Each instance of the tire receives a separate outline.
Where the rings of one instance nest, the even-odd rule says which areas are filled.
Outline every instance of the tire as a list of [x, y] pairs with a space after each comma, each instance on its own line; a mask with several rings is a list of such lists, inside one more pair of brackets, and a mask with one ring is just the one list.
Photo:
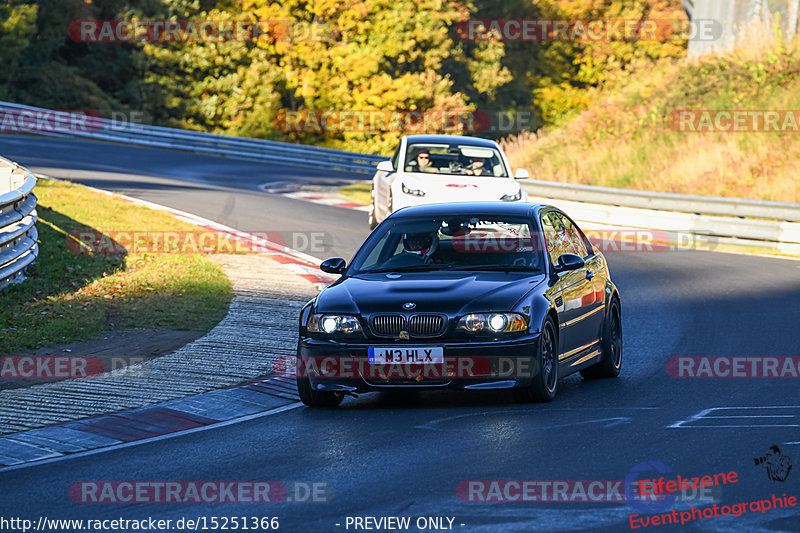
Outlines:
[[553, 400], [557, 394], [558, 376], [558, 343], [555, 325], [552, 318], [548, 316], [545, 320], [537, 347], [537, 359], [540, 371], [534, 377], [532, 383], [527, 387], [514, 389], [514, 395], [516, 400], [521, 403], [534, 403], [549, 402]]
[[303, 378], [297, 377], [297, 384], [299, 395], [302, 402], [309, 407], [338, 407], [342, 402], [344, 397], [344, 393], [338, 392], [318, 391], [312, 390], [309, 378]]
[[370, 230], [373, 230], [378, 225], [374, 212], [375, 208], [374, 206], [374, 202], [370, 204], [370, 209], [368, 213], [368, 226]]
[[611, 378], [617, 377], [620, 373], [622, 361], [622, 345], [621, 312], [619, 302], [615, 297], [611, 302], [603, 327], [603, 337], [601, 343], [602, 357], [600, 362], [580, 371], [581, 375], [586, 379]]
[[375, 213], [375, 204], [374, 191], [374, 187], [372, 187], [371, 192], [371, 198], [370, 207], [368, 213], [368, 224], [370, 230], [374, 229], [378, 224]]
[[[336, 407], [340, 405], [344, 398], [344, 393], [340, 392], [317, 391], [312, 388], [310, 381], [307, 377], [301, 377], [301, 372], [296, 372], [297, 376], [297, 386], [300, 399], [307, 407]], [[300, 361], [299, 348], [298, 346], [297, 367], [300, 367]]]

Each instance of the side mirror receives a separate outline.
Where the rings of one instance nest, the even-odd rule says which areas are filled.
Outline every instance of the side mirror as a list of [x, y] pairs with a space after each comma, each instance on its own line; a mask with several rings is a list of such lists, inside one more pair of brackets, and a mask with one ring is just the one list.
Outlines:
[[377, 164], [376, 167], [378, 171], [390, 172], [394, 172], [394, 168], [391, 161], [389, 160], [385, 160], [387, 161], [382, 161]]
[[562, 254], [559, 258], [557, 263], [555, 266], [555, 272], [561, 272], [575, 270], [585, 267], [585, 262], [580, 256], [573, 254]]
[[527, 179], [530, 177], [529, 173], [526, 169], [520, 168], [518, 168], [515, 173], [514, 178], [517, 179]]
[[334, 274], [341, 274], [345, 271], [346, 267], [346, 262], [343, 258], [337, 257], [327, 259], [321, 263], [320, 268], [323, 272]]

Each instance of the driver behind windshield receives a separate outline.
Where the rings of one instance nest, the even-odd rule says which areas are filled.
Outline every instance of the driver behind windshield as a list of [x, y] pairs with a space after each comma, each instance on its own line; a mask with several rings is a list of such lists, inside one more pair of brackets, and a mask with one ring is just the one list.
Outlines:
[[395, 255], [385, 262], [381, 267], [382, 269], [433, 264], [435, 261], [431, 256], [436, 252], [439, 246], [439, 238], [436, 231], [431, 232], [403, 234], [403, 249], [399, 254]]
[[466, 169], [466, 175], [486, 176], [490, 174], [486, 160], [484, 158], [476, 157], [472, 157]]
[[438, 245], [438, 237], [435, 232], [430, 233], [405, 234], [403, 243], [405, 251], [410, 253], [419, 255], [425, 262], [430, 262], [430, 256], [435, 252]]

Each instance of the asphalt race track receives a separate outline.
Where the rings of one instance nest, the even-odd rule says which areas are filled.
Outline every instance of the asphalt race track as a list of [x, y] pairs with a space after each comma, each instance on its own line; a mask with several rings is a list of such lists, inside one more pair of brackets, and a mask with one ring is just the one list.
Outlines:
[[[317, 168], [303, 169], [175, 151], [130, 147], [107, 143], [2, 135], [0, 139], [0, 153], [23, 164], [31, 163], [33, 171], [128, 195], [199, 215], [225, 225], [249, 231], [299, 232], [325, 232], [327, 248], [349, 256], [356, 251], [366, 233], [362, 220], [367, 214], [333, 207], [322, 206], [265, 193], [259, 189], [259, 185], [287, 181], [330, 181], [353, 180], [353, 175], [331, 173]], [[366, 175], [360, 173], [355, 179], [365, 179]], [[338, 228], [334, 235], [329, 228]]]
[[[0, 473], [0, 516], [112, 519], [227, 517], [279, 517], [279, 531], [313, 532], [359, 531], [351, 518], [409, 516], [415, 532], [417, 517], [444, 517], [443, 526], [463, 533], [505, 531], [630, 531], [629, 515], [643, 513], [624, 501], [586, 502], [570, 491], [572, 501], [480, 502], [489, 491], [456, 491], [473, 480], [580, 480], [621, 481], [642, 462], [657, 462], [687, 478], [736, 471], [739, 480], [716, 491], [714, 501], [677, 501], [671, 508], [679, 512], [693, 505], [724, 505], [800, 494], [800, 390], [797, 379], [675, 379], [666, 372], [667, 359], [677, 356], [800, 356], [800, 261], [700, 251], [667, 251], [647, 253], [607, 253], [612, 275], [622, 294], [624, 350], [622, 375], [616, 380], [586, 381], [575, 375], [560, 382], [557, 400], [547, 405], [516, 405], [509, 394], [501, 392], [377, 394], [348, 398], [338, 410], [296, 408], [235, 424]], [[259, 185], [273, 181], [338, 180], [351, 176], [198, 155], [90, 142], [2, 135], [0, 154], [35, 171], [171, 206], [246, 231], [326, 232], [326, 250], [308, 252], [321, 258], [338, 255], [349, 258], [367, 233], [366, 213], [304, 202], [260, 191]], [[69, 486], [78, 481], [163, 481], [168, 480], [279, 481], [292, 488], [284, 501], [264, 504], [242, 503], [75, 504], [69, 497]], [[800, 531], [800, 506], [688, 521], [681, 531]], [[771, 481], [764, 466], [753, 463], [775, 444], [795, 464], [785, 481]], [[305, 489], [315, 482], [327, 496], [310, 502]], [[649, 526], [648, 530], [677, 530], [677, 526]], [[659, 477], [654, 469], [642, 477]]]

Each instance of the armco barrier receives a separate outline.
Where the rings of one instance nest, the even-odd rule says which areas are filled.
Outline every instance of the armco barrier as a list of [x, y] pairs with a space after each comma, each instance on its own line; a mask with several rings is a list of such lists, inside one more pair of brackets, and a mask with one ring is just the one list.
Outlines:
[[37, 218], [36, 208], [37, 198], [33, 192], [36, 182], [35, 176], [26, 169], [0, 156], [0, 289], [8, 284], [24, 280], [24, 269], [35, 260], [38, 254], [38, 234], [35, 225]]
[[533, 180], [523, 180], [522, 183], [531, 196], [535, 196], [634, 208], [682, 212], [709, 215], [719, 215], [733, 217], [745, 217], [794, 222], [800, 222], [800, 204], [794, 203], [746, 199], [703, 196], [624, 189]]
[[[174, 149], [214, 155], [295, 165], [301, 162], [305, 166], [371, 174], [375, 172], [375, 163], [389, 158], [382, 156], [259, 139], [254, 139], [133, 123], [115, 121], [81, 114], [75, 124], [70, 121], [57, 123], [54, 117], [69, 118], [69, 113], [0, 101], [0, 114], [11, 113], [15, 126], [22, 122], [22, 133], [61, 137], [90, 139], [150, 147]], [[4, 133], [15, 133], [17, 129], [5, 127]]]
[[791, 254], [800, 254], [800, 204], [793, 203], [651, 192], [530, 180], [524, 180], [523, 184], [532, 202], [553, 203], [564, 209], [579, 222], [603, 226], [661, 230], [676, 235], [695, 235], [720, 244], [772, 249]]

